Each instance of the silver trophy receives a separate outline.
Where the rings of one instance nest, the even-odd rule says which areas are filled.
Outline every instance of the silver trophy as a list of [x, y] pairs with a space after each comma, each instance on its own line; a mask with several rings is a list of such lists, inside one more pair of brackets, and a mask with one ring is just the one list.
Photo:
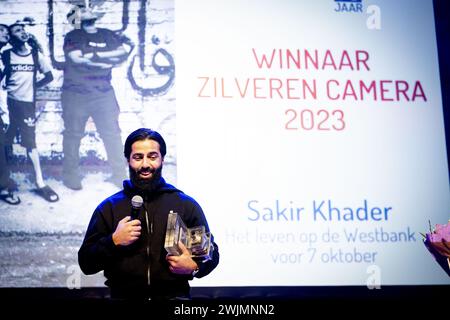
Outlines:
[[211, 244], [211, 233], [205, 231], [205, 226], [197, 226], [188, 229], [181, 218], [176, 212], [170, 211], [168, 217], [165, 241], [165, 248], [168, 253], [174, 255], [181, 255], [181, 250], [178, 245], [179, 240], [183, 243], [190, 253], [192, 258], [197, 258], [203, 261], [207, 261], [212, 259], [212, 253], [214, 248]]

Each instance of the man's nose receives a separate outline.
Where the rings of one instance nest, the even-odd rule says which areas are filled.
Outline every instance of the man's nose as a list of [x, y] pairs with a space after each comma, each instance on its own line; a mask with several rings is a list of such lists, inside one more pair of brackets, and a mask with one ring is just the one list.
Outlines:
[[150, 167], [150, 160], [148, 158], [144, 157], [142, 167], [146, 168]]

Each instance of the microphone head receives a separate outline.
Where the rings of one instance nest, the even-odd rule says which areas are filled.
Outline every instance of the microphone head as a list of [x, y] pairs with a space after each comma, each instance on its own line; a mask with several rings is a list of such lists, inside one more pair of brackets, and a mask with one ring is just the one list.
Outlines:
[[132, 207], [138, 209], [142, 207], [143, 203], [143, 198], [140, 196], [139, 195], [135, 195], [131, 200], [131, 203]]

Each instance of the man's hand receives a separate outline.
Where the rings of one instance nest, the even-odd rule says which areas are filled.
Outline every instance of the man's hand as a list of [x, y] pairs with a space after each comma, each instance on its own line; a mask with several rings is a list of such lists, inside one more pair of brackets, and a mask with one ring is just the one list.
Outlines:
[[141, 234], [141, 224], [140, 220], [136, 219], [130, 221], [131, 217], [127, 216], [121, 220], [120, 220], [115, 231], [112, 236], [113, 241], [115, 245], [127, 246], [133, 243], [138, 239]]
[[92, 60], [94, 57], [94, 53], [92, 52], [88, 52], [90, 53], [84, 53], [82, 57], [87, 59]]
[[84, 64], [90, 67], [92, 67], [100, 69], [109, 69], [113, 68], [113, 64], [104, 62], [94, 61], [95, 56], [93, 52], [82, 54], [81, 59], [83, 59], [78, 61], [83, 61]]
[[98, 62], [93, 62], [89, 64], [89, 66], [94, 67], [96, 67], [100, 69], [104, 69], [104, 70], [113, 68], [113, 65], [108, 63]]
[[192, 274], [193, 271], [198, 268], [197, 264], [191, 257], [190, 253], [181, 241], [178, 244], [182, 252], [182, 254], [178, 256], [167, 254], [166, 259], [169, 264], [169, 268], [172, 273], [179, 274]]

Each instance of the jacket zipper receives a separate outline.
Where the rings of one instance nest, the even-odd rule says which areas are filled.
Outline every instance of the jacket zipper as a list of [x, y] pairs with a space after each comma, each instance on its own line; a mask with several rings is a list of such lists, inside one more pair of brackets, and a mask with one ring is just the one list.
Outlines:
[[150, 287], [151, 282], [150, 275], [151, 264], [150, 261], [150, 240], [152, 232], [152, 226], [153, 225], [149, 226], [148, 212], [145, 208], [145, 217], [146, 221], [147, 233], [149, 238], [147, 243], [146, 250], [148, 260], [147, 275], [147, 283]]

